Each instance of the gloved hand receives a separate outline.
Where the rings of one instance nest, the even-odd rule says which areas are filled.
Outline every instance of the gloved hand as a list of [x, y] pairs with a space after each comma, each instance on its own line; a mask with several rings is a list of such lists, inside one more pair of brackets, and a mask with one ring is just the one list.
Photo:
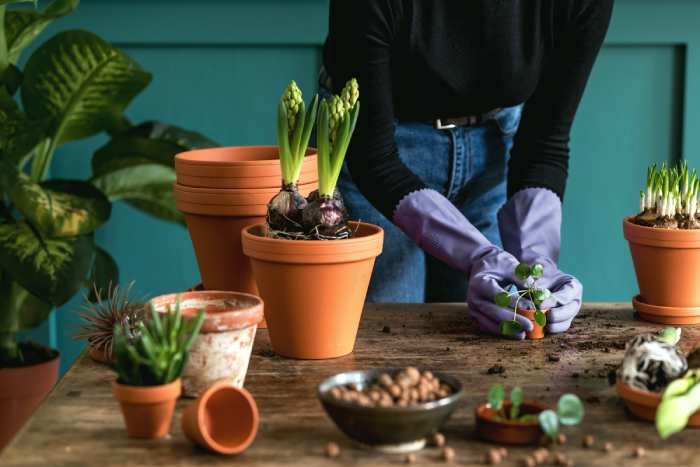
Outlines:
[[544, 266], [544, 274], [537, 282], [537, 286], [547, 288], [552, 292], [551, 296], [541, 304], [541, 309], [548, 309], [547, 318], [547, 332], [558, 333], [568, 330], [582, 303], [582, 285], [576, 278], [559, 270], [557, 264], [559, 258], [561, 218], [561, 201], [553, 191], [542, 188], [526, 188], [513, 195], [498, 213], [500, 235], [505, 250], [511, 253], [521, 261], [530, 264], [539, 263]]
[[[478, 324], [481, 330], [499, 335], [499, 325], [502, 320], [513, 320], [513, 312], [499, 306], [494, 303], [495, 295], [505, 290], [500, 285], [518, 283], [513, 276], [518, 260], [512, 255], [495, 246], [479, 232], [449, 200], [434, 190], [424, 189], [409, 194], [401, 200], [394, 213], [393, 221], [425, 251], [454, 268], [465, 272], [469, 278], [468, 302], [470, 306], [470, 315]], [[517, 320], [522, 324], [525, 331], [532, 331], [532, 324], [528, 319], [518, 315]], [[525, 333], [523, 332], [515, 338], [524, 339]]]

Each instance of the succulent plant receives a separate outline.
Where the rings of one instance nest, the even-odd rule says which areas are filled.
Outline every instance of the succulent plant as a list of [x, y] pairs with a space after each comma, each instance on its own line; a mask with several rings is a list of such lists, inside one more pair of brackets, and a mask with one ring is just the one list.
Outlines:
[[198, 334], [204, 320], [204, 311], [200, 309], [194, 317], [183, 317], [178, 299], [175, 308], [168, 307], [165, 312], [160, 313], [151, 305], [148, 317], [140, 322], [135, 330], [130, 326], [119, 323], [114, 326], [114, 350], [116, 358], [115, 366], [118, 374], [118, 381], [123, 384], [138, 386], [152, 386], [170, 383], [180, 377], [186, 363], [189, 350]]
[[74, 335], [74, 339], [86, 339], [90, 347], [99, 351], [103, 351], [108, 360], [113, 357], [113, 332], [115, 325], [119, 325], [133, 333], [138, 327], [143, 317], [144, 302], [140, 301], [131, 302], [129, 298], [130, 292], [134, 284], [133, 280], [125, 289], [110, 283], [105, 292], [96, 285], [93, 285], [94, 291], [94, 301], [86, 297], [79, 313], [81, 319], [83, 323], [79, 331]]

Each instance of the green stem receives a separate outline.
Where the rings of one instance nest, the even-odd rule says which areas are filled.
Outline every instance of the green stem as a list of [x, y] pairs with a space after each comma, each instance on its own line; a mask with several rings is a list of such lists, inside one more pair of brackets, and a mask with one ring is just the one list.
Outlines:
[[57, 138], [46, 138], [42, 143], [39, 144], [35, 150], [36, 154], [32, 162], [30, 174], [32, 181], [39, 182], [43, 180], [47, 177], [52, 158], [57, 146], [56, 144]]
[[12, 281], [7, 274], [0, 271], [0, 290], [2, 297], [0, 297], [0, 362], [16, 361], [22, 357], [17, 343], [17, 332], [19, 328], [19, 310], [17, 306], [18, 296], [18, 288], [13, 286]]
[[5, 18], [6, 6], [2, 5], [0, 8], [0, 77], [4, 76], [6, 70], [10, 64], [5, 30]]

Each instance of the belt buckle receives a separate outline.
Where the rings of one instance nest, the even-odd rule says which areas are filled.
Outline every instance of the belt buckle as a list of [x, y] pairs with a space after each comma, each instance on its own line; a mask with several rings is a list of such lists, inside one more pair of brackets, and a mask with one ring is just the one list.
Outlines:
[[435, 120], [435, 128], [439, 130], [451, 129], [456, 128], [456, 125], [451, 123], [447, 124], [443, 124], [441, 119], [439, 118]]

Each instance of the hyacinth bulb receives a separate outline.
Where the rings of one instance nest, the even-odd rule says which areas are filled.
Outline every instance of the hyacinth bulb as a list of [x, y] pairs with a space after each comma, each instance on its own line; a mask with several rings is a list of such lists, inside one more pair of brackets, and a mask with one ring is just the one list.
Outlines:
[[304, 231], [302, 215], [303, 210], [307, 207], [307, 201], [298, 191], [296, 185], [285, 185], [281, 191], [272, 198], [268, 204], [267, 220], [269, 231], [272, 236], [279, 236], [283, 237], [288, 236], [295, 237], [303, 235]]
[[303, 211], [303, 222], [308, 236], [313, 239], [330, 240], [347, 238], [352, 234], [347, 224], [346, 217], [342, 200], [324, 196], [320, 196], [312, 200]]
[[670, 382], [683, 375], [688, 368], [686, 358], [675, 345], [654, 334], [643, 334], [635, 337], [627, 343], [624, 359], [618, 373], [623, 382], [638, 389], [654, 392], [658, 392], [664, 389]]

